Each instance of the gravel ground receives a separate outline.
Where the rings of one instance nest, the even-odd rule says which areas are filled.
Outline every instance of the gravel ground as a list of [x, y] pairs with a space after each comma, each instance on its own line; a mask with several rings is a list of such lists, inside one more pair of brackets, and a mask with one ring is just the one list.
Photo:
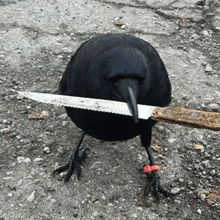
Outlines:
[[[171, 105], [197, 109], [220, 111], [220, 0], [151, 0], [147, 1], [121, 0], [74, 0], [40, 0], [36, 1], [26, 0], [2, 0], [0, 4], [1, 9], [0, 92], [0, 195], [0, 220], [39, 219], [47, 220], [70, 219], [90, 220], [91, 219], [122, 220], [138, 219], [142, 220], [211, 219], [220, 219], [220, 171], [219, 132], [183, 127], [178, 125], [158, 123], [154, 128], [152, 147], [160, 145], [163, 152], [154, 152], [156, 162], [163, 167], [160, 173], [162, 185], [175, 194], [175, 201], [162, 197], [160, 204], [156, 203], [151, 194], [147, 197], [143, 194], [148, 182], [142, 171], [143, 165], [149, 162], [138, 137], [125, 142], [102, 142], [87, 136], [81, 146], [91, 148], [87, 159], [83, 164], [82, 175], [79, 181], [72, 180], [64, 185], [62, 175], [52, 175], [53, 170], [68, 161], [72, 147], [76, 144], [79, 130], [66, 115], [64, 108], [38, 103], [19, 96], [16, 91], [31, 91], [53, 93], [57, 88], [68, 61], [80, 44], [96, 35], [106, 33], [128, 33], [146, 40], [158, 50], [167, 68], [173, 89], [173, 100]], [[42, 113], [44, 119], [34, 120], [29, 117], [33, 112]], [[122, 26], [115, 25], [122, 22]]]

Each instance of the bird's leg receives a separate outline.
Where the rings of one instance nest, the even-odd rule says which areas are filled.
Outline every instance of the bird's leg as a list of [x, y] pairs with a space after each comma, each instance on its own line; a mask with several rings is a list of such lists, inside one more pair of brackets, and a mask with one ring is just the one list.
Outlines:
[[70, 181], [69, 180], [72, 174], [76, 174], [77, 178], [79, 178], [81, 173], [81, 166], [80, 168], [81, 163], [86, 157], [87, 156], [86, 151], [90, 150], [88, 148], [84, 150], [81, 154], [80, 156], [79, 153], [79, 149], [85, 134], [85, 133], [83, 130], [80, 136], [76, 147], [73, 151], [70, 158], [69, 162], [65, 165], [55, 170], [53, 173], [61, 173], [66, 170], [68, 170], [64, 180], [64, 182]]
[[155, 167], [155, 164], [152, 153], [150, 147], [151, 142], [152, 130], [149, 130], [148, 132], [143, 135], [141, 135], [141, 141], [147, 152], [150, 163], [150, 167], [152, 167], [152, 171], [148, 173], [148, 177], [149, 183], [148, 187], [146, 189], [146, 195], [148, 195], [151, 188], [153, 188], [153, 194], [155, 198], [158, 202], [160, 201], [160, 197], [159, 195], [160, 193], [164, 195], [165, 197], [169, 197], [173, 198], [171, 193], [168, 192], [161, 187], [160, 182], [160, 178], [158, 172], [158, 168], [157, 164]]

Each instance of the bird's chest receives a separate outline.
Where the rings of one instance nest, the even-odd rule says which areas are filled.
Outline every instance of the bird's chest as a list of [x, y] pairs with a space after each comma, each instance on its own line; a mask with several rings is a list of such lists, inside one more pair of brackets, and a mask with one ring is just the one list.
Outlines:
[[118, 140], [120, 141], [130, 139], [134, 137], [143, 133], [151, 127], [151, 121], [147, 120], [142, 120], [138, 123], [135, 123], [132, 117], [108, 113], [104, 113], [79, 109], [66, 108], [68, 115], [71, 119], [76, 125], [78, 127], [83, 130], [89, 135], [95, 138], [108, 141], [114, 141]]

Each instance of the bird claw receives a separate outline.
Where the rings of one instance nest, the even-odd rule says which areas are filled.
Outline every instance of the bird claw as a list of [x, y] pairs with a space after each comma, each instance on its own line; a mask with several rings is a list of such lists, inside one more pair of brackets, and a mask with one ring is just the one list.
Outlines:
[[68, 182], [71, 176], [74, 175], [73, 180], [75, 179], [79, 179], [79, 178], [81, 174], [81, 168], [80, 166], [83, 161], [87, 156], [86, 151], [90, 150], [87, 148], [79, 155], [77, 151], [76, 155], [75, 153], [73, 158], [71, 157], [68, 163], [63, 166], [60, 167], [53, 172], [53, 174], [58, 173], [60, 174], [61, 173], [67, 170], [68, 170], [66, 175], [65, 176], [64, 181], [65, 183]]
[[171, 197], [169, 198], [174, 199], [172, 194], [162, 188], [160, 184], [160, 178], [158, 173], [157, 172], [153, 172], [147, 177], [149, 178], [149, 182], [150, 182], [147, 188], [146, 187], [145, 195], [148, 196], [150, 189], [153, 188], [153, 194], [157, 202], [160, 202], [160, 193], [164, 195], [166, 197]]

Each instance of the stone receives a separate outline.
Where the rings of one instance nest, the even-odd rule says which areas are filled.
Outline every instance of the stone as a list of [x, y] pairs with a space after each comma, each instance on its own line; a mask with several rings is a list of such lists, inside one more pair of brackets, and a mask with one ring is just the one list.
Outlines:
[[177, 187], [175, 187], [171, 189], [171, 193], [174, 194], [174, 195], [179, 193], [181, 189]]
[[57, 149], [58, 153], [63, 154], [64, 153], [63, 146], [62, 148], [61, 146]]
[[63, 127], [66, 127], [68, 125], [68, 121], [63, 121], [62, 124]]
[[0, 134], [6, 134], [10, 132], [11, 132], [10, 128], [2, 128], [4, 129], [0, 129]]
[[61, 119], [67, 119], [68, 115], [67, 114], [63, 114], [58, 117]]
[[20, 163], [24, 161], [25, 157], [20, 156], [22, 157], [17, 157], [17, 162]]
[[30, 158], [26, 158], [22, 161], [25, 163], [30, 163], [31, 162]]
[[44, 159], [37, 157], [39, 158], [35, 158], [34, 161], [34, 163], [38, 163]]
[[33, 202], [35, 197], [35, 189], [27, 199], [28, 202]]
[[206, 69], [206, 72], [212, 72], [213, 70], [210, 64], [207, 64], [206, 67], [205, 71]]
[[215, 103], [212, 103], [207, 106], [212, 110], [216, 111], [220, 110], [220, 105], [219, 105]]
[[50, 152], [50, 148], [49, 147], [45, 147], [43, 150], [43, 152], [49, 154]]

